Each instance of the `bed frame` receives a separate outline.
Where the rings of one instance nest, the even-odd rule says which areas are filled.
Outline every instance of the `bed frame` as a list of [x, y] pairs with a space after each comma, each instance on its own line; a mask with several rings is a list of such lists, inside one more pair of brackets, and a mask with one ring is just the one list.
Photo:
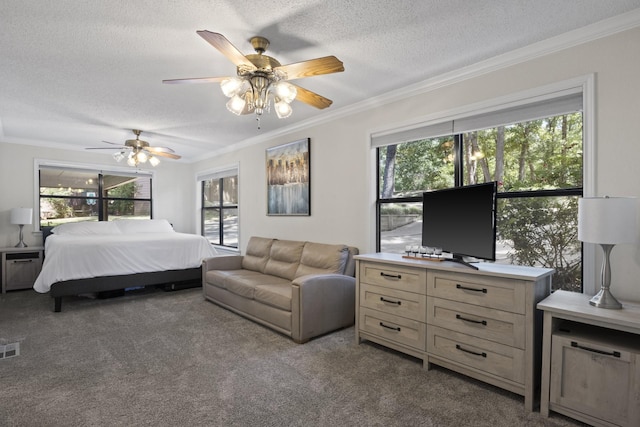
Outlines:
[[54, 300], [54, 312], [61, 312], [62, 296], [74, 296], [87, 293], [96, 293], [112, 291], [135, 287], [157, 285], [162, 285], [163, 290], [176, 290], [191, 287], [201, 286], [201, 277], [202, 279], [201, 267], [181, 270], [173, 270], [134, 274], [113, 276], [109, 276], [72, 280], [55, 283], [51, 285], [50, 293]]
[[[158, 286], [167, 291], [196, 287], [202, 285], [202, 271], [201, 267], [189, 268], [191, 269], [161, 271], [153, 272], [79, 279], [57, 282], [51, 285], [50, 294], [54, 299], [54, 312], [61, 312], [62, 304], [62, 297], [91, 293], [106, 293], [112, 291], [124, 290], [128, 288], [147, 286]], [[51, 233], [52, 227], [43, 227], [43, 242]]]

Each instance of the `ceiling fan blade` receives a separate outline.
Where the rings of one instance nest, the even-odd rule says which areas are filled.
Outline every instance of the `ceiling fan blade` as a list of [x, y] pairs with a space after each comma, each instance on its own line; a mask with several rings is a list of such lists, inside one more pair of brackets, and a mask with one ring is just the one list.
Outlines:
[[333, 102], [333, 101], [309, 90], [308, 90], [296, 85], [292, 85], [297, 88], [297, 93], [296, 100], [303, 102], [319, 109], [323, 109], [329, 107]]
[[125, 149], [130, 148], [120, 144], [107, 141], [101, 141], [104, 143], [109, 144], [115, 146], [113, 147], [92, 147], [86, 148], [84, 149], [93, 150], [108, 150], [121, 149]]
[[282, 66], [274, 68], [277, 71], [283, 71], [287, 76], [287, 80], [290, 80], [345, 71], [343, 63], [334, 56], [328, 56], [326, 57], [318, 58]]
[[150, 147], [145, 147], [146, 150], [155, 154], [160, 153], [172, 153], [176, 152], [172, 149], [167, 147], [162, 147], [148, 146]]
[[[155, 156], [171, 158], [172, 159], [179, 159], [182, 157], [181, 156], [176, 154], [170, 153], [153, 151], [153, 152], [150, 153]], [[144, 149], [147, 151], [150, 151], [146, 149]]]
[[196, 32], [199, 35], [228, 58], [231, 62], [237, 66], [247, 67], [247, 69], [252, 71], [258, 68], [250, 61], [227, 39], [221, 34], [212, 32], [205, 30], [201, 30]]
[[219, 82], [230, 77], [205, 77], [201, 78], [196, 78], [174, 79], [169, 79], [161, 81], [166, 84], [173, 84], [196, 83], [212, 83]]

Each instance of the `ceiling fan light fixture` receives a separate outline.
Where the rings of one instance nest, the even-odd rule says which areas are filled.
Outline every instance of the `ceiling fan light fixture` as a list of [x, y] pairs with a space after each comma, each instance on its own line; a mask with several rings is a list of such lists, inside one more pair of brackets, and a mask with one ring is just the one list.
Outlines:
[[145, 163], [148, 159], [149, 156], [143, 151], [138, 151], [135, 157], [136, 157], [138, 163]]
[[297, 96], [297, 91], [295, 87], [291, 84], [284, 81], [279, 81], [273, 85], [276, 97], [288, 104], [292, 102]]
[[289, 117], [292, 113], [292, 109], [290, 105], [286, 102], [283, 100], [279, 101], [277, 101], [274, 105], [277, 117], [281, 119]]
[[134, 156], [132, 152], [127, 159], [127, 164], [132, 167], [138, 166], [137, 165], [137, 161], [135, 156]]
[[246, 101], [241, 97], [238, 95], [234, 95], [226, 104], [227, 109], [234, 114], [239, 115], [241, 115], [246, 105]]
[[221, 89], [225, 96], [230, 98], [238, 94], [241, 90], [245, 82], [244, 79], [237, 77], [232, 77], [227, 79], [222, 80], [220, 84]]
[[160, 161], [157, 157], [153, 156], [150, 156], [148, 160], [150, 164], [154, 167], [156, 167], [160, 162]]
[[113, 158], [118, 162], [120, 162], [126, 157], [124, 153], [125, 152], [120, 151], [113, 154]]

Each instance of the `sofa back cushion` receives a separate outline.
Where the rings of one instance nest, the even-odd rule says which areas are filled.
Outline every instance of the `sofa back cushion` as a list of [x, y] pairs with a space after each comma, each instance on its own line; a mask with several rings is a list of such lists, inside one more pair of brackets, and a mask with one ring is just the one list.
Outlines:
[[242, 262], [242, 268], [245, 269], [264, 273], [274, 239], [270, 239], [266, 238], [253, 236], [250, 239], [244, 256]]
[[298, 267], [305, 242], [301, 241], [275, 240], [271, 246], [270, 255], [265, 268], [264, 273], [287, 279], [292, 280], [296, 277], [296, 272]]
[[347, 246], [343, 245], [335, 245], [307, 242], [304, 247], [299, 265], [295, 274], [295, 277], [311, 274], [344, 274], [346, 264], [349, 256], [349, 252]]

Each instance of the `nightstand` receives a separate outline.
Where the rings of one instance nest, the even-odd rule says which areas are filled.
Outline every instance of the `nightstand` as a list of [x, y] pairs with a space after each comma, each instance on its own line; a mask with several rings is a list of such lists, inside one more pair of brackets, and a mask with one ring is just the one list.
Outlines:
[[38, 246], [24, 248], [10, 247], [0, 248], [1, 262], [0, 266], [2, 286], [2, 293], [6, 293], [7, 290], [11, 290], [31, 288], [40, 272], [42, 264], [44, 247]]
[[589, 305], [590, 296], [583, 294], [558, 290], [536, 306], [544, 312], [541, 406], [541, 415], [547, 417], [550, 410], [569, 416], [594, 426], [640, 426], [640, 305], [623, 302], [623, 309], [604, 309]]

